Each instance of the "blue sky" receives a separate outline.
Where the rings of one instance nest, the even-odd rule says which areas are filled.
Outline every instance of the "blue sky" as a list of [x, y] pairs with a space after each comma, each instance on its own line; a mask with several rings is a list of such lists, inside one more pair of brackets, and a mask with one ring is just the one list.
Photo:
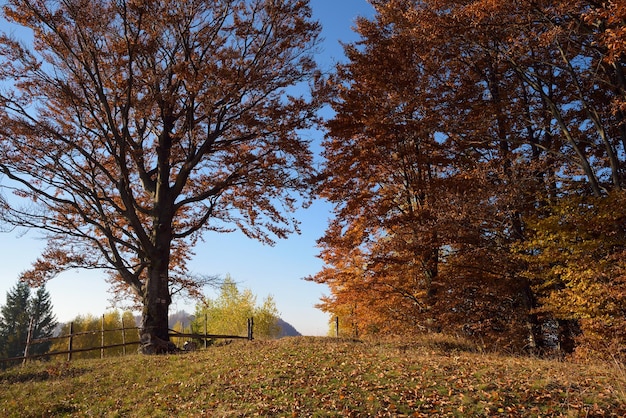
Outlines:
[[[200, 274], [224, 276], [229, 273], [242, 289], [249, 288], [258, 298], [259, 304], [267, 295], [272, 295], [282, 317], [304, 335], [325, 335], [329, 328], [327, 315], [314, 307], [322, 295], [329, 292], [325, 286], [305, 281], [301, 278], [314, 274], [322, 268], [322, 262], [317, 257], [316, 241], [323, 233], [331, 215], [328, 203], [317, 201], [307, 210], [301, 210], [295, 215], [301, 222], [301, 234], [278, 242], [274, 247], [265, 246], [238, 233], [224, 234], [205, 234], [205, 241], [195, 248], [195, 255], [189, 264], [190, 270]], [[68, 321], [80, 314], [100, 315], [110, 308], [108, 286], [104, 280], [104, 273], [77, 270], [63, 274], [48, 283], [47, 288], [51, 295], [55, 313], [59, 321]], [[335, 62], [343, 60], [343, 51], [338, 41], [349, 42], [356, 40], [357, 36], [351, 29], [357, 16], [372, 16], [373, 10], [366, 0], [311, 0], [314, 16], [322, 23], [324, 42], [318, 60], [323, 69], [330, 69]], [[4, 304], [7, 290], [14, 286], [21, 271], [27, 269], [40, 253], [45, 244], [35, 230], [24, 233], [0, 233], [0, 253], [3, 258], [0, 279], [0, 304]], [[178, 310], [194, 311], [195, 302], [175, 300], [170, 309], [172, 313]], [[319, 142], [324, 134], [315, 131], [307, 133], [314, 142]], [[210, 297], [216, 293], [207, 288], [206, 295]], [[6, 24], [0, 20], [0, 28], [6, 29]]]

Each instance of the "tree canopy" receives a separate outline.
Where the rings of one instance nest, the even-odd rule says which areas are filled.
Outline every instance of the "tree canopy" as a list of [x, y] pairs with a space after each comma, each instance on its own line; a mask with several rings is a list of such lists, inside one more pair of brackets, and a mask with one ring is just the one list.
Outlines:
[[310, 126], [320, 103], [309, 98], [308, 86], [316, 81], [316, 67], [313, 57], [321, 28], [312, 18], [308, 1], [238, 0], [161, 2], [153, 0], [85, 0], [53, 1], [9, 0], [3, 8], [5, 19], [33, 30], [34, 42], [29, 46], [5, 33], [0, 36], [0, 171], [3, 175], [0, 188], [11, 195], [0, 200], [3, 221], [14, 226], [44, 230], [49, 245], [23, 278], [33, 285], [42, 283], [69, 268], [108, 269], [111, 283], [118, 292], [128, 292], [143, 305], [142, 346], [146, 353], [172, 350], [168, 342], [167, 319], [172, 286], [198, 293], [197, 283], [187, 275], [186, 263], [196, 242], [206, 232], [222, 232], [238, 228], [250, 237], [268, 243], [297, 230], [297, 221], [288, 216], [302, 198], [306, 201], [310, 185], [312, 154], [299, 131]]
[[334, 216], [319, 243], [326, 267], [310, 279], [328, 285], [332, 293], [319, 304], [323, 310], [342, 316], [355, 334], [443, 331], [478, 336], [488, 344], [506, 349], [546, 348], [548, 325], [554, 324], [558, 347], [566, 352], [584, 341], [581, 333], [622, 334], [622, 269], [618, 254], [623, 251], [624, 206], [607, 203], [622, 201], [624, 195], [626, 154], [626, 122], [623, 105], [626, 96], [623, 6], [617, 2], [561, 1], [517, 1], [391, 0], [373, 2], [377, 13], [373, 19], [358, 19], [356, 29], [362, 39], [345, 47], [348, 62], [339, 65], [324, 93], [336, 114], [326, 122], [325, 166], [317, 194], [334, 204]]
[[[312, 191], [333, 205], [334, 216], [319, 243], [324, 269], [309, 279], [330, 286], [319, 307], [340, 317], [351, 335], [440, 331], [475, 336], [490, 346], [514, 350], [594, 351], [601, 340], [609, 352], [626, 336], [623, 257], [626, 246], [623, 207], [626, 192], [626, 7], [623, 2], [483, 0], [370, 0], [377, 12], [372, 19], [358, 18], [355, 29], [362, 39], [344, 47], [347, 58], [326, 81], [318, 73], [313, 59], [321, 26], [312, 19], [308, 1], [238, 0], [160, 2], [149, 0], [94, 0], [44, 1], [8, 0], [4, 16], [34, 31], [32, 48], [4, 33], [0, 38], [0, 190], [0, 216], [8, 225], [44, 230], [49, 246], [22, 279], [37, 286], [67, 268], [106, 268], [117, 293], [130, 292], [143, 306], [141, 346], [145, 352], [168, 351], [167, 316], [172, 294], [182, 289], [197, 295], [202, 281], [191, 277], [185, 266], [195, 244], [207, 232], [238, 230], [267, 244], [297, 230], [298, 223], [287, 214]], [[325, 123], [322, 172], [314, 172], [309, 144], [299, 133], [315, 121], [318, 108], [327, 102], [334, 113]], [[248, 306], [249, 298], [230, 286], [222, 298]]]

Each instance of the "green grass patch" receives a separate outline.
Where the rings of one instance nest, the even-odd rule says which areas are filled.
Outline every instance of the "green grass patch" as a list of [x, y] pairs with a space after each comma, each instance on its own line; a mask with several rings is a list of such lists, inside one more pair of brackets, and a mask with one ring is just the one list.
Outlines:
[[66, 362], [31, 363], [1, 372], [0, 417], [44, 417], [61, 416], [132, 417], [210, 416], [215, 417], [264, 416], [294, 417], [438, 416], [626, 416], [626, 380], [622, 369], [612, 364], [575, 364], [521, 357], [512, 357], [478, 352], [461, 343], [403, 342], [370, 343], [326, 338], [297, 337], [271, 341], [236, 342], [192, 353], [166, 356], [143, 356], [137, 355], [99, 360], [81, 360]]

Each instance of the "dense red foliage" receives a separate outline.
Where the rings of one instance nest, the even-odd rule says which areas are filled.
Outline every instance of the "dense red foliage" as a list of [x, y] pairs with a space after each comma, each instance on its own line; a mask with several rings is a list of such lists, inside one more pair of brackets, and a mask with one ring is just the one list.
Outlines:
[[[620, 192], [625, 184], [626, 131], [620, 105], [624, 98], [623, 20], [615, 19], [612, 12], [624, 9], [611, 1], [602, 7], [586, 1], [508, 1], [392, 0], [373, 2], [378, 13], [373, 20], [360, 19], [356, 28], [362, 40], [346, 47], [349, 63], [338, 66], [328, 97], [337, 115], [327, 122], [328, 133], [324, 146], [327, 161], [319, 194], [335, 205], [335, 216], [319, 243], [326, 268], [310, 279], [330, 286], [331, 295], [321, 302], [322, 309], [341, 316], [352, 333], [407, 332], [434, 330], [470, 334], [502, 349], [540, 348], [551, 345], [568, 351], [581, 327], [579, 311], [558, 316], [543, 292], [542, 277], [527, 275], [531, 269], [541, 269], [543, 261], [526, 255], [543, 253], [545, 242], [535, 241], [537, 223], [531, 222], [553, 212], [569, 196], [580, 196], [599, 210], [623, 210], [596, 205], [611, 191]], [[620, 221], [606, 227], [623, 235]], [[560, 264], [578, 263], [574, 258], [563, 258]], [[601, 253], [608, 264], [614, 251]]]

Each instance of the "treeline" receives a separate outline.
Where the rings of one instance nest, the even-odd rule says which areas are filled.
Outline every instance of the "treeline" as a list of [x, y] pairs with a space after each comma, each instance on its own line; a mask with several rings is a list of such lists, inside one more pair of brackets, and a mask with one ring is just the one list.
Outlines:
[[253, 318], [254, 324], [254, 338], [269, 339], [279, 337], [281, 330], [279, 323], [279, 314], [272, 296], [268, 295], [261, 304], [257, 304], [257, 298], [250, 289], [240, 290], [231, 276], [227, 275], [220, 287], [218, 295], [214, 299], [206, 297], [196, 305], [195, 317], [190, 326], [193, 333], [203, 334], [206, 330], [208, 334], [225, 335], [238, 335], [245, 336], [247, 332], [247, 318]]
[[[103, 349], [103, 353], [99, 350], [72, 353], [72, 359], [101, 358], [102, 353], [105, 357], [120, 356], [126, 353], [136, 352], [137, 346], [132, 344], [139, 341], [139, 336], [135, 317], [131, 311], [111, 310], [99, 317], [90, 314], [77, 316], [70, 322], [63, 324], [59, 336], [79, 334], [72, 337], [72, 349], [76, 350], [117, 345], [117, 347], [111, 347]], [[50, 348], [50, 352], [62, 352], [68, 350], [68, 339], [56, 339]], [[121, 346], [125, 343], [131, 345], [127, 347]]]
[[345, 47], [348, 62], [338, 65], [324, 92], [335, 113], [326, 123], [325, 162], [318, 193], [333, 204], [335, 216], [319, 243], [326, 268], [310, 279], [328, 285], [332, 292], [319, 306], [342, 319], [343, 333], [358, 335], [438, 331], [471, 336], [491, 347], [510, 350], [557, 351], [585, 356], [606, 353], [619, 356], [626, 347], [626, 117], [626, 6], [625, 2], [484, 0], [474, 1], [372, 0], [377, 12], [373, 20], [359, 19], [356, 28], [361, 40]]
[[[226, 276], [219, 288], [219, 293], [214, 299], [205, 297], [197, 303], [195, 313], [188, 321], [178, 320], [171, 326], [174, 332], [185, 333], [204, 334], [206, 328], [207, 334], [247, 336], [247, 318], [254, 318], [254, 338], [276, 338], [280, 332], [278, 324], [278, 312], [272, 297], [268, 296], [259, 306], [256, 297], [249, 289], [240, 290], [232, 277]], [[69, 335], [71, 326], [72, 334], [79, 334], [72, 338], [72, 346], [74, 350], [114, 345], [130, 344], [125, 353], [135, 352], [132, 344], [139, 341], [139, 335], [137, 327], [137, 318], [129, 311], [112, 310], [99, 317], [90, 314], [78, 316], [62, 326], [60, 336]], [[68, 349], [68, 339], [58, 339], [50, 348], [50, 352], [61, 352]], [[72, 358], [100, 358], [102, 354], [100, 350], [73, 353]], [[104, 348], [104, 357], [119, 356], [124, 354], [124, 346]], [[183, 349], [185, 342], [192, 338], [171, 338], [179, 349]], [[203, 345], [203, 341], [197, 341], [199, 347]], [[205, 328], [205, 320], [208, 321]]]

